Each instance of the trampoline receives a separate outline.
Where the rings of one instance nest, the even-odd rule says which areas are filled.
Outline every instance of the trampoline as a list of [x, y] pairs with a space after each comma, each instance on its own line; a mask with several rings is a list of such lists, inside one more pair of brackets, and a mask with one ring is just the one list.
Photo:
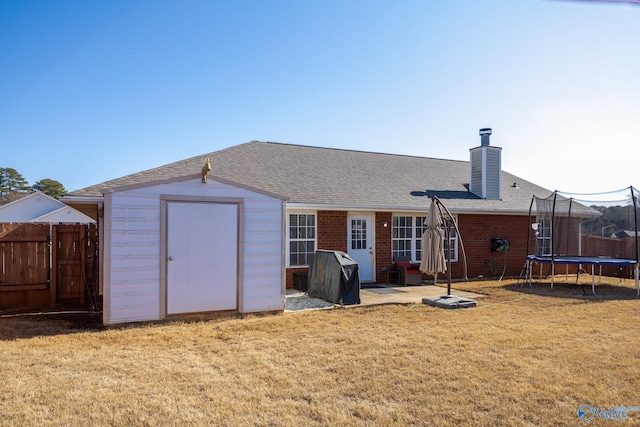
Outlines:
[[[640, 264], [640, 230], [638, 226], [640, 214], [637, 192], [632, 186], [624, 189], [603, 193], [580, 194], [555, 191], [549, 196], [544, 198], [533, 196], [529, 212], [529, 223], [531, 227], [527, 236], [527, 252], [535, 255], [527, 255], [523, 269], [520, 276], [522, 285], [528, 281], [531, 287], [533, 264], [541, 264], [540, 271], [542, 276], [542, 264], [550, 264], [551, 290], [554, 285], [555, 264], [565, 265], [579, 276], [584, 266], [591, 265], [592, 292], [595, 296], [595, 267], [599, 269], [599, 276], [605, 275], [622, 277], [622, 267], [629, 267], [626, 274], [630, 277], [635, 273], [636, 295], [640, 296], [639, 268]], [[534, 244], [534, 251], [530, 251], [530, 243]]]
[[595, 266], [599, 266], [601, 272], [601, 267], [606, 265], [621, 266], [635, 266], [635, 274], [636, 296], [640, 296], [640, 291], [639, 270], [637, 261], [632, 259], [624, 259], [605, 257], [579, 256], [546, 256], [528, 255], [527, 258], [529, 265], [527, 269], [528, 273], [528, 280], [530, 285], [532, 281], [532, 271], [531, 264], [536, 263], [546, 263], [551, 264], [551, 287], [553, 290], [554, 264], [565, 265], [591, 265], [592, 287], [592, 293], [596, 296], [595, 287]]

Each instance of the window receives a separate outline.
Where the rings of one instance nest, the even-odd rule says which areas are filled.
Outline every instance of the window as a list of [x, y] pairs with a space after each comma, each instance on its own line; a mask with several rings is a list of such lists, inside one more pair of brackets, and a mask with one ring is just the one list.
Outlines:
[[288, 217], [289, 221], [288, 230], [289, 252], [288, 250], [289, 267], [307, 266], [315, 252], [316, 246], [316, 215], [312, 213], [306, 213], [304, 214], [290, 214]]
[[[392, 216], [392, 254], [393, 258], [401, 256], [410, 258], [414, 262], [420, 262], [422, 259], [422, 236], [427, 227], [424, 224], [427, 216]], [[445, 257], [450, 254], [452, 262], [457, 262], [458, 256], [458, 235], [453, 225], [450, 230], [449, 242], [445, 242]]]
[[427, 228], [424, 224], [427, 217], [425, 216], [417, 216], [416, 219], [416, 255], [415, 260], [422, 260], [422, 236]]
[[413, 217], [407, 216], [394, 216], [392, 219], [392, 253], [393, 257], [411, 257], [413, 260], [412, 253], [412, 249], [414, 241], [413, 237], [414, 233], [413, 226]]
[[458, 237], [456, 228], [453, 226], [451, 226], [449, 232], [449, 238], [447, 242], [446, 240], [444, 245], [445, 255], [445, 259], [449, 259], [450, 256], [451, 262], [457, 262], [458, 258]]
[[367, 221], [362, 219], [351, 219], [351, 249], [356, 250], [363, 249], [367, 249]]
[[536, 255], [541, 256], [551, 256], [551, 219], [538, 219], [537, 226], [535, 230], [536, 240]]

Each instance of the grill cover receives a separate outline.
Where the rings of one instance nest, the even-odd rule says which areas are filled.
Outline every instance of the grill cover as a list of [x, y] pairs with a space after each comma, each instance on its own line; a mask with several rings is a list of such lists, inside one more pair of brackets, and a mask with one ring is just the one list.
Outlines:
[[360, 299], [359, 293], [360, 287], [360, 282], [357, 262], [350, 258], [346, 253], [338, 251], [318, 250], [315, 253], [309, 269], [308, 284], [308, 295], [326, 300], [333, 303], [340, 303], [345, 305], [360, 304]]

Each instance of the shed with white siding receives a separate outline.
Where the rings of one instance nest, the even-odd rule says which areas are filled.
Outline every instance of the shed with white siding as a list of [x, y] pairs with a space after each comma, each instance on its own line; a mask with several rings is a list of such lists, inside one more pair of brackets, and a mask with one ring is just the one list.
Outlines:
[[285, 284], [284, 239], [285, 197], [212, 176], [205, 180], [199, 174], [174, 179], [110, 188], [104, 192], [104, 226], [101, 252], [103, 269], [103, 324], [161, 320], [169, 317], [214, 312], [234, 312], [241, 313], [279, 311], [284, 309]]

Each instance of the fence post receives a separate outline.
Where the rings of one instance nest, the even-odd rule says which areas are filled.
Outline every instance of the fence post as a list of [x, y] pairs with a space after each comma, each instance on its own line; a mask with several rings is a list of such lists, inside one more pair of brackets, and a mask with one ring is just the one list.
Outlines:
[[57, 282], [58, 276], [57, 249], [58, 244], [57, 233], [57, 226], [51, 225], [50, 228], [50, 243], [49, 247], [50, 255], [50, 301], [51, 305], [55, 305], [57, 298]]

